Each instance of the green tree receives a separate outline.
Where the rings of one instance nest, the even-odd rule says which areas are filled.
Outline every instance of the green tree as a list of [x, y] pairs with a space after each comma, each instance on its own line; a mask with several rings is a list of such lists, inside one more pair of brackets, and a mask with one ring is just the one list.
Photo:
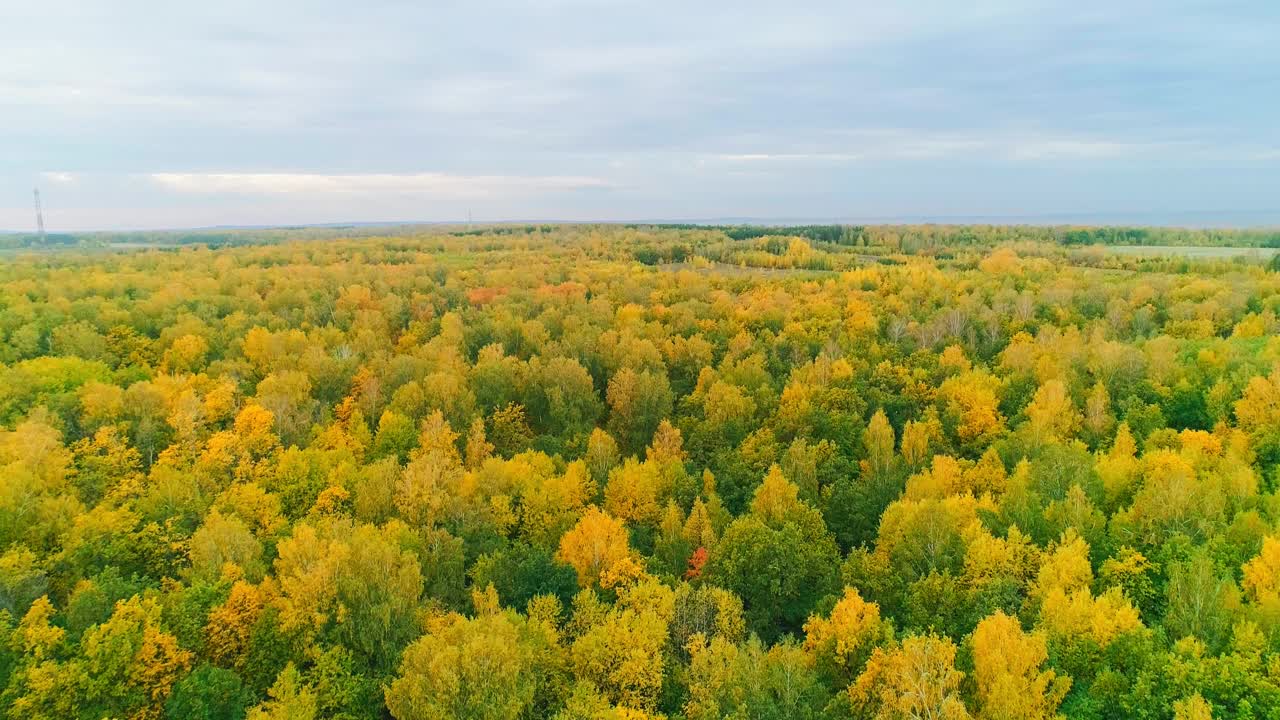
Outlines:
[[749, 513], [733, 521], [719, 540], [707, 564], [706, 575], [709, 580], [738, 594], [743, 600], [749, 627], [763, 638], [770, 640], [785, 632], [798, 632], [820, 599], [837, 590], [839, 552], [819, 513], [798, 499], [798, 489], [784, 479], [776, 466], [757, 490]]
[[252, 695], [235, 672], [206, 664], [202, 664], [176, 684], [173, 691], [165, 705], [165, 711], [168, 717], [189, 718], [193, 720], [240, 720], [245, 717], [247, 707], [252, 703]]

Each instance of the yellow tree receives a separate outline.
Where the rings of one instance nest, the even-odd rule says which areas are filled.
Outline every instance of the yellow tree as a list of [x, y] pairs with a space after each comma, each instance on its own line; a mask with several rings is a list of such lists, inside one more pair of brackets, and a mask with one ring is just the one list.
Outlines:
[[683, 462], [687, 456], [683, 446], [683, 439], [681, 431], [665, 419], [659, 423], [652, 440], [646, 451], [646, 459], [664, 465], [673, 462]]
[[1142, 629], [1142, 623], [1137, 610], [1118, 588], [1114, 587], [1095, 597], [1088, 588], [1082, 588], [1068, 593], [1058, 587], [1050, 591], [1041, 605], [1039, 626], [1045, 629], [1050, 635], [1070, 645], [1087, 638], [1100, 647], [1106, 647], [1119, 636]]
[[262, 551], [261, 544], [246, 525], [237, 517], [224, 515], [216, 508], [210, 511], [203, 524], [191, 537], [189, 550], [193, 577], [207, 581], [214, 580], [223, 573], [224, 566], [229, 564], [237, 567], [238, 571], [254, 581], [260, 580], [264, 569], [261, 559]]
[[523, 535], [536, 544], [553, 547], [562, 534], [577, 520], [586, 505], [596, 494], [596, 487], [583, 461], [576, 461], [569, 464], [562, 475], [555, 475], [529, 484], [521, 490], [522, 511], [521, 520]]
[[892, 638], [892, 625], [881, 617], [878, 604], [864, 601], [856, 589], [847, 586], [842, 597], [836, 604], [829, 617], [812, 616], [804, 627], [805, 636], [804, 649], [813, 655], [819, 667], [837, 679], [840, 685], [847, 685], [859, 672], [874, 648], [888, 643]]
[[995, 448], [989, 448], [974, 466], [965, 470], [963, 484], [965, 488], [976, 495], [987, 493], [1000, 494], [1006, 489], [1007, 481], [1007, 471], [999, 454]]
[[1235, 405], [1235, 413], [1241, 428], [1251, 433], [1272, 429], [1280, 425], [1280, 370], [1267, 377], [1254, 376], [1249, 382], [1241, 398]]
[[269, 699], [249, 711], [246, 720], [314, 720], [318, 717], [319, 705], [315, 690], [303, 682], [301, 675], [293, 663], [288, 663], [278, 676], [275, 682], [268, 692]]
[[936, 416], [920, 421], [909, 421], [904, 425], [901, 441], [901, 452], [903, 459], [908, 467], [913, 470], [918, 469], [924, 465], [928, 459], [931, 439], [937, 436], [938, 426]]
[[932, 635], [906, 637], [901, 645], [890, 650], [876, 649], [867, 663], [866, 668], [847, 691], [851, 703], [858, 714], [876, 720], [962, 720], [970, 717], [958, 691], [964, 675], [954, 667], [956, 646], [949, 638]]
[[1139, 477], [1140, 464], [1136, 456], [1137, 449], [1136, 442], [1127, 423], [1121, 423], [1118, 428], [1111, 449], [1105, 454], [1101, 454], [1097, 463], [1097, 470], [1103, 485], [1108, 509], [1114, 509], [1126, 505], [1133, 497], [1135, 486]]
[[653, 524], [659, 520], [662, 510], [662, 503], [668, 494], [660, 468], [653, 462], [639, 462], [631, 457], [620, 467], [614, 469], [609, 475], [609, 480], [604, 492], [605, 510], [621, 520], [644, 524]]
[[274, 563], [276, 577], [281, 592], [276, 599], [280, 610], [282, 624], [287, 630], [318, 628], [326, 624], [334, 616], [337, 592], [336, 581], [341, 565], [346, 562], [351, 548], [308, 523], [298, 523], [290, 537], [281, 541], [278, 547], [278, 556]]
[[939, 356], [938, 361], [940, 367], [962, 372], [971, 370], [972, 364], [965, 354], [963, 349], [958, 345], [953, 344], [946, 347]]
[[86, 437], [75, 443], [71, 448], [76, 457], [77, 472], [74, 479], [80, 498], [89, 505], [95, 504], [106, 496], [114, 500], [122, 500], [136, 496], [141, 490], [142, 482], [140, 453], [128, 445], [127, 439], [116, 426], [106, 426], [97, 430], [91, 438]]
[[1000, 413], [997, 392], [999, 381], [983, 371], [971, 371], [948, 379], [939, 387], [938, 395], [942, 417], [953, 431], [961, 446], [970, 451], [982, 450], [1005, 431], [1005, 417]]
[[395, 504], [403, 519], [413, 524], [430, 525], [441, 520], [450, 499], [455, 498], [463, 475], [463, 463], [454, 445], [457, 435], [450, 429], [441, 412], [435, 411], [423, 424], [418, 448], [398, 479], [395, 497]]
[[72, 456], [62, 445], [59, 431], [39, 420], [29, 420], [19, 424], [14, 431], [0, 430], [0, 547], [6, 547], [18, 540], [31, 547], [39, 547], [56, 532], [59, 526], [64, 529], [71, 524], [75, 514], [82, 511], [80, 503], [73, 499], [69, 479]]
[[255, 401], [272, 413], [279, 436], [286, 443], [300, 443], [304, 439], [304, 433], [309, 429], [318, 404], [311, 396], [312, 390], [312, 382], [305, 372], [294, 370], [271, 373], [258, 384]]
[[1198, 693], [1189, 697], [1173, 702], [1174, 720], [1213, 720], [1212, 709], [1209, 703]]
[[750, 506], [751, 512], [759, 517], [767, 523], [780, 523], [793, 518], [795, 513], [803, 507], [798, 495], [799, 488], [785, 478], [777, 464], [771, 466], [763, 482], [756, 490]]
[[826, 717], [823, 708], [829, 701], [828, 693], [812, 667], [809, 656], [793, 642], [783, 642], [768, 648], [755, 636], [740, 645], [721, 637], [714, 637], [709, 642], [699, 633], [687, 643], [691, 655], [688, 674], [688, 697], [682, 715], [690, 720], [719, 720], [723, 718], [811, 718]]
[[895, 433], [883, 409], [878, 409], [869, 422], [867, 431], [863, 440], [867, 455], [864, 465], [864, 473], [876, 477], [882, 477], [892, 469], [894, 458]]
[[665, 720], [665, 715], [653, 714], [627, 707], [611, 704], [606, 696], [599, 691], [591, 682], [577, 682], [574, 686], [562, 709], [552, 717], [552, 720]]
[[602, 485], [619, 461], [620, 455], [617, 444], [611, 435], [599, 428], [595, 428], [588, 438], [587, 449], [583, 459], [593, 479], [597, 485]]
[[465, 449], [465, 464], [467, 468], [473, 470], [478, 468], [492, 453], [494, 445], [486, 440], [484, 421], [480, 418], [476, 418], [472, 423], [467, 438]]
[[236, 416], [234, 422], [234, 429], [241, 447], [253, 457], [260, 457], [269, 453], [278, 447], [278, 440], [274, 435], [272, 430], [275, 420], [274, 415], [263, 406], [251, 403], [245, 406]]
[[217, 473], [232, 472], [236, 480], [250, 480], [270, 474], [272, 464], [266, 461], [280, 450], [280, 442], [274, 432], [275, 417], [272, 412], [255, 403], [250, 403], [237, 412], [233, 425], [233, 429], [216, 433], [208, 440], [199, 458], [199, 466], [209, 472]]
[[190, 668], [192, 654], [178, 647], [175, 637], [159, 630], [161, 608], [155, 601], [135, 597], [117, 604], [114, 612], [109, 620], [87, 631], [81, 642], [82, 668], [86, 679], [79, 689], [83, 707], [98, 716], [127, 716], [144, 720], [157, 719], [162, 716], [164, 703], [177, 680]]
[[1109, 434], [1115, 424], [1115, 417], [1109, 412], [1110, 406], [1110, 398], [1105, 386], [1102, 382], [1098, 382], [1094, 386], [1086, 400], [1085, 409], [1082, 422], [1082, 426], [1092, 444], [1096, 446]]
[[664, 675], [664, 649], [668, 642], [668, 629], [674, 610], [675, 595], [669, 588], [654, 580], [645, 580], [619, 593], [618, 603], [589, 623], [571, 647], [571, 662], [576, 676], [595, 685], [612, 702], [633, 709], [650, 712], [656, 709]]
[[1249, 598], [1259, 604], [1280, 605], [1280, 540], [1275, 536], [1267, 536], [1263, 541], [1260, 553], [1242, 566], [1243, 581], [1242, 586]]
[[410, 645], [403, 654], [398, 675], [384, 691], [387, 708], [396, 720], [500, 720], [522, 716], [530, 709], [539, 685], [538, 677], [552, 668], [553, 658], [540, 656], [539, 646], [550, 644], [540, 623], [527, 623], [512, 611], [479, 613], [473, 620], [454, 615], [434, 620], [428, 633]]
[[280, 590], [276, 602], [284, 628], [314, 634], [327, 631], [355, 654], [377, 670], [389, 670], [402, 647], [416, 634], [418, 606], [423, 586], [418, 557], [399, 544], [408, 530], [402, 523], [392, 522], [380, 528], [370, 525], [350, 526], [346, 521], [322, 519], [315, 526], [299, 522], [291, 537], [281, 542], [275, 568]]
[[583, 587], [590, 587], [598, 584], [602, 573], [621, 562], [630, 560], [632, 554], [626, 529], [622, 522], [596, 507], [590, 506], [575, 526], [566, 532], [561, 538], [557, 558], [572, 566], [578, 574], [579, 583]]
[[933, 455], [931, 468], [915, 475], [908, 479], [904, 497], [908, 499], [942, 498], [971, 490], [965, 484], [964, 467], [954, 458], [947, 455]]
[[208, 343], [203, 336], [192, 334], [186, 334], [175, 339], [163, 356], [162, 367], [166, 372], [175, 373], [195, 372], [203, 365], [205, 357], [209, 349]]
[[979, 623], [972, 636], [974, 672], [979, 710], [977, 717], [992, 720], [1047, 720], [1056, 716], [1057, 709], [1070, 686], [1069, 679], [1057, 676], [1052, 670], [1040, 670], [1048, 657], [1046, 641], [1042, 633], [1025, 634], [1018, 620], [998, 611]]
[[1089, 556], [1090, 547], [1074, 529], [1068, 529], [1048, 553], [1038, 573], [1034, 594], [1040, 598], [1045, 598], [1053, 589], [1069, 593], [1082, 589], [1087, 589], [1093, 581], [1093, 574]]
[[263, 612], [265, 601], [264, 594], [258, 586], [242, 581], [238, 581], [233, 585], [226, 601], [211, 610], [205, 629], [205, 644], [210, 657], [223, 666], [242, 669], [248, 658], [248, 649], [254, 627]]
[[1015, 525], [1010, 527], [1005, 538], [996, 537], [985, 531], [975, 533], [966, 546], [964, 565], [964, 578], [973, 588], [981, 588], [1000, 581], [1013, 581], [1017, 587], [1024, 587], [1037, 572], [1040, 565], [1040, 550], [1031, 539]]
[[1029, 426], [1037, 439], [1044, 441], [1070, 439], [1080, 424], [1081, 418], [1073, 403], [1064, 383], [1057, 379], [1050, 379], [1040, 386], [1026, 410]]

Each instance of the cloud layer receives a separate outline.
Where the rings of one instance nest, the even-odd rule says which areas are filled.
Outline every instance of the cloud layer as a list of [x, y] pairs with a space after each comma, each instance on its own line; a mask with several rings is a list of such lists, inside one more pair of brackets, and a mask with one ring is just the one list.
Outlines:
[[245, 173], [152, 173], [146, 177], [163, 189], [181, 193], [212, 194], [296, 194], [319, 196], [333, 194], [422, 194], [437, 197], [481, 197], [534, 192], [608, 187], [609, 183], [599, 178], [563, 176], [466, 176], [441, 173], [390, 174]]
[[404, 219], [513, 218], [617, 219], [737, 216], [836, 217], [1142, 212], [1280, 208], [1280, 128], [1273, 120], [1280, 95], [1280, 7], [1268, 0], [1135, 0], [1131, 2], [1020, 0], [777, 3], [760, 1], [683, 3], [666, 0], [486, 0], [413, 3], [402, 0], [173, 3], [51, 1], [8, 8], [0, 68], [0, 229], [30, 225], [30, 187], [43, 186], [51, 227], [150, 225]]

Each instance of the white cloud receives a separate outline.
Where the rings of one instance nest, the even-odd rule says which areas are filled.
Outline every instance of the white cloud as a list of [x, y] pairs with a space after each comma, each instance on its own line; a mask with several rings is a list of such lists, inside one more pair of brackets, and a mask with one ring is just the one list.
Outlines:
[[68, 185], [76, 183], [80, 177], [77, 173], [58, 171], [47, 171], [40, 173], [40, 181], [61, 185]]
[[824, 162], [853, 162], [863, 159], [864, 155], [860, 153], [820, 152], [816, 153], [764, 153], [718, 154], [711, 157], [718, 161], [733, 163], [782, 162], [803, 162], [807, 161]]
[[152, 182], [173, 192], [199, 194], [417, 194], [452, 197], [482, 197], [611, 187], [611, 183], [601, 178], [582, 176], [455, 175], [444, 173], [384, 174], [242, 173], [152, 173], [145, 176]]
[[833, 134], [824, 141], [825, 149], [800, 151], [780, 150], [720, 153], [699, 156], [699, 163], [760, 163], [820, 162], [841, 163], [882, 160], [933, 160], [962, 157], [981, 157], [1015, 161], [1033, 161], [1087, 159], [1116, 159], [1142, 155], [1176, 146], [1184, 153], [1199, 149], [1186, 143], [1160, 142], [1132, 142], [1102, 138], [1041, 135], [1021, 133], [994, 133], [974, 134], [882, 128], [845, 131]]
[[1067, 159], [1107, 159], [1137, 155], [1167, 145], [1158, 143], [1138, 143], [1098, 140], [1046, 138], [1015, 141], [1006, 149], [1012, 158], [1022, 160]]
[[[870, 212], [972, 210], [987, 197], [990, 209], [1015, 213], [1075, 210], [1077, 206], [1163, 207], [1174, 202], [1216, 207], [1274, 206], [1280, 176], [1265, 172], [1280, 160], [1274, 100], [1266, 93], [1280, 59], [1280, 45], [1272, 42], [1275, 0], [1245, 0], [1229, 12], [1199, 1], [911, 0], [905, 3], [740, 1], [733, 4], [627, 0], [476, 0], [467, 3], [376, 0], [361, 4], [298, 1], [178, 3], [160, 12], [148, 0], [50, 0], [5, 7], [6, 43], [0, 68], [0, 137], [5, 137], [0, 203], [19, 208], [10, 225], [29, 226], [31, 185], [37, 183], [55, 211], [84, 207], [84, 225], [117, 225], [458, 217], [462, 206], [496, 217], [696, 217], [739, 212], [834, 216], [865, 200]], [[571, 192], [613, 184], [627, 192]]]

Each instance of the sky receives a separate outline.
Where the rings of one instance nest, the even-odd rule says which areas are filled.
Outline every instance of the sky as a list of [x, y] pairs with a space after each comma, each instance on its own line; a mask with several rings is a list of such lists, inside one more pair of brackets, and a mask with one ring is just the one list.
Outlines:
[[861, 221], [966, 218], [1171, 222], [1212, 215], [1239, 224], [1280, 223], [1280, 3], [1275, 0], [967, 0], [802, 2], [622, 0], [309, 0], [303, 1], [0, 0], [0, 230], [33, 229], [32, 190], [40, 187], [49, 231], [385, 221], [612, 220], [800, 219]]

